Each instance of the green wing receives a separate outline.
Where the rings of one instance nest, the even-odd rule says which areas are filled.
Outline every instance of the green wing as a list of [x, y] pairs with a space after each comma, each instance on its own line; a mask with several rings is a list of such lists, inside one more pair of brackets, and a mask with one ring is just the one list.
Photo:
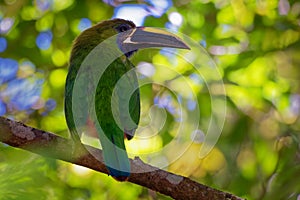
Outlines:
[[[86, 100], [87, 94], [85, 93], [86, 89], [85, 87], [86, 87], [85, 83], [79, 83], [79, 88], [76, 88], [77, 91], [73, 91], [74, 85], [76, 79], [77, 73], [76, 67], [71, 66], [69, 72], [67, 76], [65, 88], [65, 115], [67, 124], [70, 131], [71, 137], [73, 140], [78, 142], [80, 141], [80, 137], [81, 131], [77, 131], [84, 127], [85, 127], [87, 121], [88, 113], [86, 105], [87, 105], [87, 98]], [[75, 97], [77, 98], [75, 102], [74, 101], [73, 96], [74, 98], [73, 92], [77, 92]], [[74, 113], [76, 114], [76, 118], [75, 119]]]

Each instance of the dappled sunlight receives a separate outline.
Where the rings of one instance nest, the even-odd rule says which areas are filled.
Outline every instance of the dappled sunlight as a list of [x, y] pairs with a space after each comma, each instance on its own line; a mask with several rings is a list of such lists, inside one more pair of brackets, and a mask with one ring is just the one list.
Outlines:
[[[192, 176], [198, 178], [204, 177], [207, 174], [213, 174], [218, 172], [226, 167], [226, 162], [225, 158], [223, 154], [219, 149], [215, 148], [204, 158], [202, 159], [199, 158], [199, 154], [201, 147], [201, 143], [196, 142], [198, 143], [192, 143], [184, 152], [180, 157], [179, 159], [169, 165], [168, 169], [172, 172], [178, 174], [185, 176]], [[172, 157], [172, 152], [169, 152], [169, 157]]]
[[53, 70], [50, 75], [49, 77], [49, 81], [52, 86], [56, 88], [63, 88], [65, 84], [65, 80], [67, 75], [67, 70], [63, 69], [56, 69], [58, 70]]
[[[128, 153], [136, 156], [138, 155], [142, 157], [146, 157], [146, 162], [147, 160], [147, 156], [143, 156], [145, 155], [157, 152], [163, 147], [163, 142], [161, 136], [157, 135], [151, 135], [153, 134], [153, 130], [150, 129], [150, 130], [145, 129], [141, 131], [143, 132], [138, 132], [137, 130], [136, 137], [133, 138], [132, 141], [128, 141], [124, 142], [126, 143]], [[135, 156], [130, 156], [133, 157]]]
[[[275, 199], [300, 198], [299, 177], [300, 85], [300, 3], [296, 1], [280, 0], [232, 0], [228, 1], [216, 0], [183, 1], [167, 0], [146, 0], [142, 1], [112, 0], [95, 1], [55, 0], [14, 1], [6, 0], [0, 3], [0, 116], [6, 116], [33, 126], [69, 138], [64, 113], [64, 90], [72, 44], [75, 38], [83, 31], [103, 20], [114, 18], [122, 18], [131, 20], [138, 26], [166, 28], [181, 38], [190, 46], [192, 50], [181, 50], [169, 48], [139, 50], [130, 59], [135, 66], [140, 86], [141, 110], [141, 119], [135, 136], [131, 141], [125, 140], [127, 150], [131, 158], [138, 156], [145, 162], [174, 173], [190, 177], [198, 182], [251, 199]], [[0, 199], [3, 191], [15, 191], [18, 187], [28, 192], [28, 199], [48, 198], [55, 199], [166, 199], [161, 195], [152, 193], [136, 185], [116, 182], [112, 178], [85, 168], [45, 158], [28, 155], [4, 145], [0, 145], [0, 174], [6, 174], [0, 180]], [[100, 149], [99, 140], [85, 133], [82, 141]], [[209, 136], [221, 132], [218, 142], [214, 143]], [[204, 158], [200, 157], [203, 146], [210, 150]], [[23, 196], [24, 192], [17, 190], [16, 195]]]

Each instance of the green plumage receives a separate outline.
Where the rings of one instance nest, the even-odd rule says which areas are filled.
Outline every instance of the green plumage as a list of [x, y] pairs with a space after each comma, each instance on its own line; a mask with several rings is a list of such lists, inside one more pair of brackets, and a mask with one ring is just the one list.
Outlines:
[[[126, 180], [130, 173], [130, 164], [124, 142], [124, 138], [131, 139], [138, 125], [140, 116], [140, 100], [137, 77], [135, 73], [133, 64], [128, 59], [134, 52], [141, 48], [158, 47], [162, 47], [181, 48], [188, 49], [189, 47], [174, 35], [163, 30], [144, 27], [137, 27], [130, 21], [119, 19], [114, 19], [102, 22], [82, 32], [76, 39], [73, 45], [71, 54], [69, 71], [66, 82], [65, 93], [65, 113], [67, 124], [73, 140], [76, 144], [80, 144], [80, 136], [82, 131], [96, 132], [96, 134], [99, 138], [102, 146], [105, 164], [110, 174], [116, 179], [121, 181]], [[88, 124], [93, 126], [93, 129], [86, 128]], [[98, 46], [101, 42], [101, 48]], [[105, 62], [108, 66], [106, 69]]]
[[[105, 135], [100, 135], [100, 139], [104, 154], [104, 158], [106, 165], [114, 177], [125, 177], [129, 175], [130, 169], [129, 162], [124, 143], [124, 134], [126, 130], [134, 132], [139, 122], [140, 112], [140, 105], [139, 92], [137, 89], [132, 95], [129, 104], [126, 104], [126, 99], [123, 99], [129, 92], [136, 88], [138, 84], [136, 75], [134, 71], [130, 71], [134, 67], [124, 55], [123, 59], [119, 58], [112, 63], [106, 70], [102, 76], [97, 86], [95, 102], [95, 106], [97, 118], [102, 129]], [[128, 105], [131, 116], [128, 116], [125, 111]], [[134, 126], [128, 127], [130, 119], [134, 121]], [[121, 85], [116, 85], [119, 80], [123, 80]], [[116, 93], [113, 95], [114, 89]], [[120, 78], [124, 75], [123, 79]], [[120, 124], [116, 123], [120, 121]]]
[[[140, 106], [139, 91], [136, 89], [131, 98], [129, 104], [125, 105], [122, 98], [124, 92], [134, 90], [131, 88], [137, 88], [138, 83], [136, 75], [133, 71], [127, 72], [135, 67], [124, 55], [110, 64], [104, 72], [101, 77], [94, 77], [92, 69], [100, 66], [90, 66], [92, 70], [87, 70], [81, 75], [86, 76], [81, 83], [76, 83], [80, 88], [76, 96], [82, 104], [76, 104], [75, 108], [73, 107], [72, 103], [74, 85], [81, 65], [89, 53], [99, 44], [104, 40], [117, 33], [115, 27], [127, 21], [123, 20], [113, 21], [105, 21], [85, 31], [75, 40], [71, 54], [69, 71], [66, 82], [65, 93], [65, 110], [66, 120], [72, 137], [74, 141], [78, 141], [80, 138], [77, 131], [86, 126], [90, 116], [89, 115], [91, 108], [85, 107], [91, 99], [91, 95], [95, 95], [94, 102], [97, 119], [103, 131], [97, 130], [103, 150], [105, 164], [109, 170], [111, 175], [117, 179], [121, 180], [125, 177], [129, 176], [130, 172], [130, 166], [124, 143], [124, 135], [125, 129], [133, 133], [137, 127], [140, 115]], [[135, 124], [135, 127], [126, 127], [129, 116], [124, 115], [121, 110], [129, 106], [129, 110], [131, 117]], [[95, 92], [88, 89], [95, 86], [88, 86], [94, 82], [89, 80], [94, 78], [100, 78]], [[126, 80], [122, 85], [122, 88], [115, 88], [116, 82], [125, 74]], [[114, 119], [112, 109], [118, 115], [119, 119]], [[107, 54], [111, 52], [111, 47], [107, 47]], [[105, 55], [100, 55], [98, 59], [104, 59]], [[112, 98], [114, 89], [116, 89], [116, 95]], [[77, 109], [76, 116], [74, 116], [74, 108]], [[117, 125], [116, 121], [123, 122]], [[75, 124], [75, 117], [77, 119]]]

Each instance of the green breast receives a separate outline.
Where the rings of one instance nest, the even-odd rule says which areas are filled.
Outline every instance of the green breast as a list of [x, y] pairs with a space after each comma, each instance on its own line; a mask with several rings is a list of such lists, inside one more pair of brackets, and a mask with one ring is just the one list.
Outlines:
[[119, 132], [123, 134], [125, 130], [134, 132], [139, 122], [140, 112], [140, 101], [137, 77], [132, 63], [128, 59], [124, 59], [118, 58], [106, 69], [99, 81], [97, 86], [95, 100], [95, 107], [97, 118], [99, 122], [101, 127], [106, 134]]

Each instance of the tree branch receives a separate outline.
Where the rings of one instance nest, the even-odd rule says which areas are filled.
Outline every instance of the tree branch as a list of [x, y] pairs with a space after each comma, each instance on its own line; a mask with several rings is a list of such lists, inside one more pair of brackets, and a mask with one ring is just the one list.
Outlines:
[[[109, 174], [103, 162], [102, 151], [87, 145], [76, 147], [76, 156], [72, 151], [75, 147], [72, 141], [53, 134], [42, 130], [27, 126], [22, 123], [18, 122], [2, 117], [0, 117], [0, 141], [14, 147], [21, 148], [37, 154], [62, 160], [89, 168], [102, 173]], [[128, 180], [129, 182], [137, 184], [177, 199], [189, 199], [212, 200], [241, 200], [241, 198], [225, 192], [220, 191], [198, 183], [187, 178], [165, 171], [144, 163], [137, 157], [134, 160], [130, 159], [132, 171], [133, 171]]]

